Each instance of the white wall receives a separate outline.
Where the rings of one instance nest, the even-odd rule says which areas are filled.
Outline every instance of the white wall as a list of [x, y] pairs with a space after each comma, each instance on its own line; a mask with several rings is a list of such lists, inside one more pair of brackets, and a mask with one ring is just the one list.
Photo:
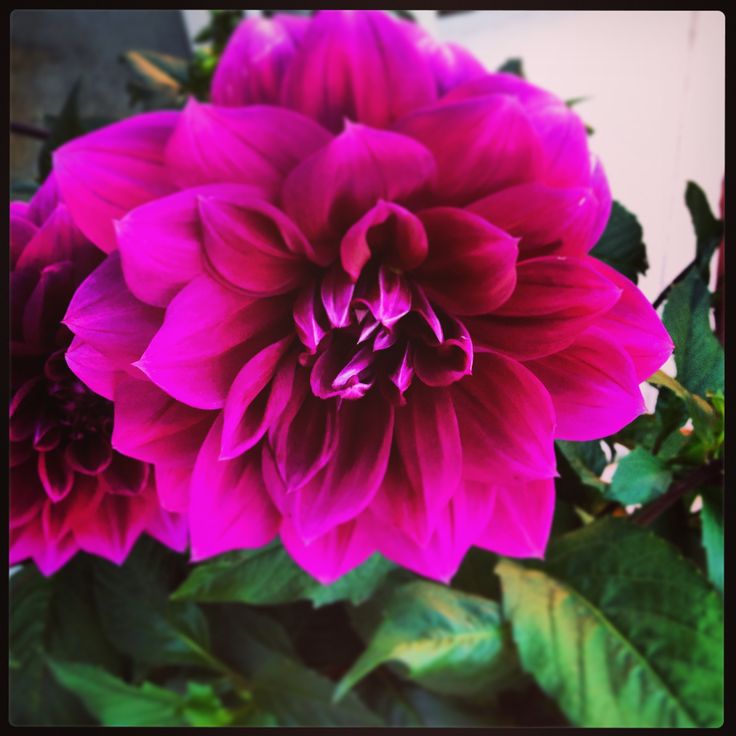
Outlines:
[[725, 16], [718, 11], [475, 11], [437, 19], [434, 26], [440, 38], [461, 43], [493, 70], [511, 56], [522, 57], [528, 79], [566, 98], [586, 96], [590, 99], [576, 107], [581, 117], [596, 130], [590, 144], [605, 164], [614, 197], [637, 215], [643, 226], [651, 269], [639, 284], [650, 300], [693, 258], [694, 237], [683, 197], [687, 180], [694, 180], [704, 189], [717, 214], [724, 168], [725, 110]]

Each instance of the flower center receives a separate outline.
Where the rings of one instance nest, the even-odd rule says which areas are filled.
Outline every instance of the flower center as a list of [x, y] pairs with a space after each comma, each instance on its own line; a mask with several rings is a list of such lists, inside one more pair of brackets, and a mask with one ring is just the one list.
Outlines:
[[295, 320], [300, 337], [308, 350], [301, 357], [302, 364], [311, 368], [311, 388], [319, 398], [360, 399], [375, 387], [396, 404], [406, 403], [404, 395], [416, 378], [431, 386], [446, 386], [469, 374], [472, 368], [473, 350], [470, 336], [462, 323], [431, 303], [420, 286], [412, 281], [409, 275], [380, 263], [371, 262], [364, 267], [356, 283], [352, 282], [337, 264], [301, 295], [295, 308]]

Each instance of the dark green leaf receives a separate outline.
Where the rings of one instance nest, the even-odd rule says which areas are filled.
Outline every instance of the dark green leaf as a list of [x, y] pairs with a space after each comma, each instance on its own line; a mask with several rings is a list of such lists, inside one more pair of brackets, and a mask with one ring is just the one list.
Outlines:
[[98, 664], [117, 672], [122, 664], [103, 634], [93, 601], [88, 559], [79, 555], [51, 578], [45, 578], [31, 565], [14, 574], [10, 580], [10, 656], [15, 665], [10, 673], [10, 704], [12, 722], [25, 725], [81, 725], [88, 722], [88, 716], [78, 699], [59, 686], [46, 666], [49, 655]]
[[211, 685], [204, 683], [188, 682], [182, 709], [185, 720], [193, 726], [218, 726], [229, 725], [231, 721], [231, 715], [224, 706]]
[[399, 662], [407, 668], [409, 676], [424, 686], [445, 693], [472, 695], [482, 691], [488, 698], [494, 687], [513, 671], [515, 662], [507, 631], [503, 625], [498, 604], [492, 601], [435, 584], [419, 581], [395, 589], [383, 611], [383, 621], [375, 632], [366, 650], [340, 682], [335, 694], [338, 699], [375, 668], [390, 661]]
[[523, 79], [525, 78], [525, 72], [524, 74], [522, 59], [514, 57], [507, 60], [498, 68], [497, 72], [512, 74]]
[[719, 487], [708, 487], [701, 493], [703, 504], [701, 514], [702, 536], [702, 544], [705, 550], [709, 578], [718, 590], [723, 593], [724, 583], [723, 498], [723, 489]]
[[721, 240], [723, 233], [723, 223], [714, 217], [707, 201], [705, 194], [699, 186], [690, 180], [686, 187], [685, 201], [690, 213], [697, 239], [696, 254], [697, 266], [705, 282], [709, 281], [709, 266], [714, 252]]
[[512, 622], [513, 633], [523, 664], [575, 725], [590, 727], [716, 727], [723, 722], [723, 611], [719, 597], [699, 571], [664, 541], [625, 520], [607, 518], [565, 536], [550, 546], [546, 562], [524, 565], [504, 559], [496, 569], [502, 580], [505, 613]]
[[168, 598], [176, 574], [172, 567], [176, 557], [161, 546], [142, 537], [124, 564], [120, 567], [103, 560], [96, 560], [95, 591], [98, 606], [107, 635], [119, 651], [143, 663], [158, 664], [212, 664], [209, 655], [209, 636], [205, 617], [196, 605], [190, 602], [170, 602]]
[[672, 480], [672, 473], [663, 460], [641, 447], [638, 447], [619, 461], [610, 485], [605, 492], [606, 497], [625, 506], [636, 504], [645, 504], [658, 497], [666, 491]]
[[584, 442], [574, 442], [558, 440], [556, 444], [572, 468], [584, 484], [600, 492], [604, 492], [607, 484], [599, 479], [608, 461], [598, 441]]
[[645, 274], [649, 266], [646, 255], [646, 248], [642, 239], [643, 231], [636, 217], [619, 203], [614, 200], [609, 220], [601, 237], [589, 254], [614, 268], [635, 283], [637, 283], [639, 274]]
[[281, 627], [263, 614], [258, 614], [242, 605], [230, 604], [213, 608], [211, 613], [216, 652], [240, 672], [249, 678], [254, 702], [260, 710], [274, 715], [279, 726], [341, 726], [382, 725], [381, 719], [365, 707], [358, 697], [351, 693], [339, 705], [331, 702], [335, 684], [294, 659], [288, 637]]
[[677, 381], [691, 392], [703, 396], [710, 390], [715, 391], [724, 389], [724, 353], [721, 345], [713, 333], [709, 319], [711, 296], [706, 284], [697, 270], [691, 270], [686, 277], [672, 288], [663, 313], [663, 321], [670, 334], [675, 345], [674, 357], [677, 368]]
[[180, 587], [172, 596], [173, 600], [193, 600], [201, 602], [240, 602], [259, 605], [278, 604], [309, 598], [317, 607], [341, 600], [349, 600], [356, 605], [368, 599], [394, 565], [376, 554], [360, 566], [331, 585], [322, 585], [296, 565], [280, 544], [274, 544], [263, 548], [225, 554], [210, 562], [198, 565]]
[[48, 137], [44, 143], [39, 155], [38, 167], [40, 181], [45, 180], [51, 170], [51, 155], [54, 150], [69, 140], [87, 132], [79, 113], [79, 95], [81, 84], [78, 80], [72, 88], [58, 116], [48, 118], [48, 122], [52, 123]]

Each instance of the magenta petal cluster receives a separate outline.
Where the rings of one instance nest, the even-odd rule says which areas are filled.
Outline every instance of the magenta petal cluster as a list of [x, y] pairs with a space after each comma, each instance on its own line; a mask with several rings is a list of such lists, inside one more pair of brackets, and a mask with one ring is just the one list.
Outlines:
[[[73, 334], [61, 323], [76, 288], [105, 257], [75, 226], [65, 205], [59, 201], [57, 186], [52, 175], [28, 203], [12, 202], [10, 206], [11, 384], [10, 422], [10, 564], [31, 558], [47, 576], [63, 565], [80, 549], [120, 563], [143, 531], [177, 550], [186, 548], [186, 518], [160, 509], [150, 466], [112, 449], [113, 404], [88, 388], [72, 373], [64, 357]], [[67, 357], [72, 367], [81, 345], [75, 340]]]
[[510, 557], [543, 555], [554, 509], [555, 439], [590, 440], [616, 432], [645, 409], [638, 385], [663, 364], [673, 347], [656, 313], [633, 284], [588, 254], [607, 223], [612, 200], [601, 164], [589, 152], [584, 124], [560, 99], [514, 76], [488, 73], [466, 51], [437, 43], [415, 26], [377, 11], [322, 11], [311, 19], [247, 19], [233, 36], [214, 78], [211, 105], [190, 101], [183, 111], [140, 115], [70, 142], [55, 154], [55, 169], [64, 198], [80, 230], [111, 255], [78, 289], [65, 320], [76, 336], [68, 361], [86, 384], [115, 402], [114, 448], [153, 465], [163, 507], [189, 515], [192, 556], [196, 561], [228, 550], [259, 547], [278, 535], [293, 558], [320, 581], [333, 581], [376, 552], [421, 574], [447, 582], [472, 544]]

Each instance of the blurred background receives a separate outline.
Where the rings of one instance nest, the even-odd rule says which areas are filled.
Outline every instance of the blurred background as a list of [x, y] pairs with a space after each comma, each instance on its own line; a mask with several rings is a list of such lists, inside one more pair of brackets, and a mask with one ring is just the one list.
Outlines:
[[[716, 11], [445, 11], [411, 11], [417, 21], [442, 40], [461, 43], [493, 71], [513, 56], [521, 59], [528, 79], [565, 99], [584, 98], [575, 109], [592, 129], [591, 148], [603, 159], [614, 197], [640, 218], [651, 268], [638, 284], [650, 300], [692, 259], [694, 236], [683, 198], [687, 180], [699, 182], [717, 213], [724, 170], [725, 126], [725, 15]], [[118, 117], [132, 113], [125, 87], [129, 79], [119, 56], [132, 49], [155, 51], [186, 58], [192, 55], [195, 38], [211, 20], [207, 10], [105, 10], [91, 11], [15, 10], [11, 16], [11, 181], [32, 179], [43, 140], [33, 136], [34, 128], [44, 129], [47, 116], [59, 113], [74, 84], [80, 80], [79, 105], [82, 116]]]

